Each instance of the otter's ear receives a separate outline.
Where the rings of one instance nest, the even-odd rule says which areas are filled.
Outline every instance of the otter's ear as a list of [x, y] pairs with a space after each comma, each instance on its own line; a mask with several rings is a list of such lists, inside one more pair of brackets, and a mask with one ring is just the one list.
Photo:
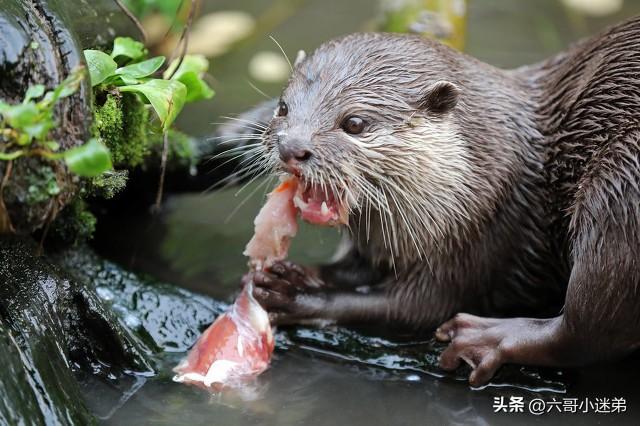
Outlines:
[[422, 98], [420, 102], [420, 107], [430, 112], [438, 114], [443, 114], [452, 110], [456, 105], [458, 101], [460, 90], [455, 84], [447, 81], [439, 81], [427, 88], [426, 93]]
[[294, 68], [298, 67], [305, 59], [306, 58], [306, 54], [304, 50], [299, 50], [296, 56], [294, 63]]

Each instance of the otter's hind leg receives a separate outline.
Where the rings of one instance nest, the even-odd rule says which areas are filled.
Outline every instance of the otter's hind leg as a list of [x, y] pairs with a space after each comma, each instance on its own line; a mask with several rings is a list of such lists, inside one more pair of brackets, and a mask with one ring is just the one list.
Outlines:
[[437, 339], [451, 342], [441, 357], [441, 366], [446, 369], [456, 368], [463, 360], [473, 367], [469, 382], [475, 386], [486, 384], [503, 363], [556, 366], [576, 366], [622, 356], [640, 347], [640, 150], [636, 144], [617, 145], [617, 150], [602, 158], [592, 172], [585, 174], [576, 198], [571, 226], [574, 238], [572, 250], [573, 264], [563, 314], [553, 319], [489, 319], [461, 314], [441, 326], [436, 333]]

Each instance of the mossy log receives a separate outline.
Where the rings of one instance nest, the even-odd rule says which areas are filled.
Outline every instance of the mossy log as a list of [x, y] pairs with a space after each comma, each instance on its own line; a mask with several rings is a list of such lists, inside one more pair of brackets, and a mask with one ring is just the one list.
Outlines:
[[[3, 0], [0, 12], [0, 99], [9, 103], [21, 103], [28, 88], [36, 84], [43, 84], [50, 91], [69, 75], [72, 70], [84, 63], [83, 48], [107, 46], [115, 35], [136, 35], [137, 31], [134, 24], [124, 15], [113, 0]], [[15, 231], [19, 233], [30, 233], [42, 227], [73, 199], [79, 188], [77, 177], [71, 175], [63, 164], [34, 157], [18, 158], [12, 162], [0, 161], [0, 179], [4, 203], [0, 203], [0, 231]], [[62, 100], [57, 104], [55, 113], [58, 125], [51, 135], [63, 150], [82, 144], [90, 138], [91, 114], [91, 89], [86, 78], [75, 94]]]
[[[12, 162], [0, 161], [0, 233], [31, 234], [53, 222], [48, 239], [60, 239], [66, 242], [84, 238], [92, 233], [92, 227], [83, 225], [74, 212], [84, 210], [85, 203], [77, 196], [81, 190], [85, 199], [93, 195], [109, 199], [127, 184], [127, 195], [120, 198], [134, 201], [128, 208], [147, 208], [153, 203], [158, 183], [162, 136], [149, 131], [149, 112], [136, 97], [129, 94], [108, 94], [102, 99], [93, 99], [89, 84], [85, 80], [76, 94], [62, 100], [56, 108], [57, 127], [52, 136], [64, 150], [79, 145], [98, 132], [110, 149], [116, 171], [82, 184], [78, 177], [69, 173], [63, 163], [34, 157], [17, 159]], [[43, 84], [49, 89], [53, 88], [76, 67], [84, 62], [82, 50], [88, 48], [108, 49], [116, 35], [140, 38], [137, 28], [122, 12], [114, 0], [81, 1], [59, 0], [5, 0], [0, 15], [0, 99], [10, 103], [20, 102], [31, 85]], [[242, 125], [237, 121], [221, 127], [213, 139], [205, 138], [195, 141], [177, 132], [172, 131], [165, 192], [201, 191], [213, 187], [233, 171], [239, 161], [227, 162], [228, 158], [211, 159], [230, 144], [220, 143], [239, 133], [256, 132], [256, 128]], [[273, 106], [271, 101], [246, 114], [242, 119], [262, 121], [262, 116], [270, 116]]]
[[[46, 258], [38, 256], [40, 249], [29, 237], [0, 236], [0, 362], [3, 366], [0, 373], [0, 424], [92, 424], [95, 419], [84, 403], [81, 390], [74, 373], [83, 369], [104, 375], [126, 370], [148, 372], [153, 369], [145, 355], [147, 348], [121, 324], [111, 310], [105, 307], [94, 291]], [[83, 62], [82, 48], [108, 46], [115, 35], [137, 35], [137, 30], [113, 0], [3, 0], [0, 12], [0, 99], [9, 103], [20, 103], [30, 85], [43, 84], [48, 89], [55, 87]], [[0, 231], [14, 231], [19, 234], [28, 234], [43, 226], [75, 197], [79, 188], [77, 178], [69, 174], [64, 165], [31, 156], [8, 162], [0, 160], [0, 178], [3, 200], [0, 204]], [[92, 115], [90, 85], [85, 80], [74, 95], [64, 99], [55, 107], [57, 125], [51, 136], [65, 149], [84, 143], [89, 138]]]

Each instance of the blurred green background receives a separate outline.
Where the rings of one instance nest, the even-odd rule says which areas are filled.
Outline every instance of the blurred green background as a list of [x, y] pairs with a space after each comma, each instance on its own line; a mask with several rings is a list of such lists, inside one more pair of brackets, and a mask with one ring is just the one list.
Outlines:
[[[448, 10], [458, 3], [466, 15], [465, 52], [499, 67], [513, 67], [538, 61], [564, 48], [577, 39], [593, 33], [603, 27], [640, 13], [640, 2], [636, 0], [473, 0], [466, 1], [446, 0], [266, 0], [204, 0], [199, 11], [200, 19], [208, 27], [208, 31], [200, 31], [196, 23], [191, 43], [193, 48], [217, 50], [221, 53], [212, 57], [211, 73], [217, 96], [206, 103], [190, 105], [182, 115], [179, 125], [190, 132], [205, 135], [213, 131], [215, 122], [221, 121], [219, 116], [242, 112], [264, 98], [247, 83], [250, 81], [269, 96], [277, 97], [283, 86], [285, 75], [279, 79], [260, 79], [249, 71], [252, 60], [266, 51], [279, 58], [280, 52], [270, 35], [278, 41], [291, 61], [300, 49], [310, 52], [324, 41], [351, 32], [384, 29], [394, 9], [407, 10], [409, 15], [414, 4], [427, 5], [431, 10]], [[240, 37], [236, 42], [226, 43], [235, 35]], [[196, 40], [201, 34], [206, 40]]]

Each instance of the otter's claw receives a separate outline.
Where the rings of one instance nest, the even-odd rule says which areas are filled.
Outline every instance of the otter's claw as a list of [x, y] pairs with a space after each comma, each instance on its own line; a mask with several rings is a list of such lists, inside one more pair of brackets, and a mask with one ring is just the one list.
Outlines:
[[322, 311], [326, 303], [326, 295], [318, 289], [322, 286], [322, 282], [313, 273], [298, 265], [288, 262], [278, 262], [271, 267], [269, 271], [259, 271], [246, 274], [242, 281], [253, 281], [254, 285], [253, 297], [269, 312], [270, 320], [276, 325], [300, 323], [312, 320]]
[[464, 360], [473, 370], [469, 377], [469, 383], [474, 387], [482, 386], [489, 382], [500, 366], [506, 362], [505, 342], [510, 338], [511, 331], [511, 327], [505, 328], [503, 321], [499, 319], [483, 318], [465, 314], [459, 314], [438, 328], [435, 333], [436, 339], [450, 344], [440, 356], [440, 367], [446, 370], [453, 370], [459, 367]]

